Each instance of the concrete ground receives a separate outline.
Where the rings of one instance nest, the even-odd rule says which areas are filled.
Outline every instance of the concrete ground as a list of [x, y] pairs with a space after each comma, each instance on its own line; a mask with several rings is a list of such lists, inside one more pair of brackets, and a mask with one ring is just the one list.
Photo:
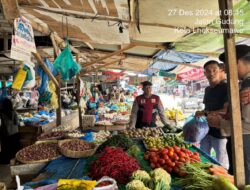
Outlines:
[[[4, 183], [9, 190], [8, 186], [9, 187], [12, 182], [12, 180], [10, 172], [10, 166], [8, 165], [0, 165], [0, 183]], [[1, 186], [0, 188], [1, 190]]]

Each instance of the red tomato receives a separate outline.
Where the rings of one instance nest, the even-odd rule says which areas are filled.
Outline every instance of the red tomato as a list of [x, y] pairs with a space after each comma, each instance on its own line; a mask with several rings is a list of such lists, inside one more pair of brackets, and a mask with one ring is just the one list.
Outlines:
[[174, 155], [173, 159], [176, 161], [180, 160], [178, 159], [180, 158], [176, 155]]
[[186, 157], [186, 154], [184, 152], [180, 151], [179, 153], [179, 157]]
[[156, 156], [157, 155], [156, 152], [150, 152], [150, 156]]
[[154, 157], [152, 157], [152, 162], [156, 164], [158, 160], [156, 156]]
[[169, 150], [171, 148], [168, 146], [166, 146], [165, 149]]
[[175, 151], [177, 150], [181, 150], [179, 149], [181, 148], [175, 145], [174, 147], [173, 147]]
[[176, 162], [175, 165], [175, 167], [179, 168], [183, 166], [183, 163], [181, 162]]
[[174, 151], [169, 151], [168, 154], [169, 157], [172, 157], [174, 155]]
[[156, 165], [156, 168], [160, 168], [161, 166], [158, 162]]
[[161, 152], [162, 155], [167, 155], [168, 153], [168, 149], [163, 149]]
[[186, 163], [190, 163], [190, 158], [188, 156], [186, 159], [185, 157]]
[[165, 163], [170, 167], [174, 166], [173, 165], [173, 162], [170, 160]]
[[197, 152], [192, 153], [197, 156], [199, 156], [199, 153]]
[[172, 147], [170, 147], [169, 150], [170, 152], [174, 152], [174, 148]]
[[154, 169], [156, 168], [156, 165], [153, 163], [151, 163], [150, 166], [153, 170]]
[[186, 160], [186, 159], [182, 157], [180, 157], [179, 161], [182, 162], [184, 162], [185, 164]]
[[163, 165], [165, 164], [165, 160], [163, 159], [159, 159], [158, 163], [159, 162], [162, 166]]
[[175, 167], [175, 162], [172, 162], [171, 165], [171, 167]]
[[169, 156], [168, 155], [164, 155], [163, 158], [166, 162], [169, 158]]
[[181, 151], [186, 151], [188, 149], [182, 148], [181, 147]]
[[159, 150], [156, 148], [152, 148], [151, 147], [150, 152], [157, 152]]

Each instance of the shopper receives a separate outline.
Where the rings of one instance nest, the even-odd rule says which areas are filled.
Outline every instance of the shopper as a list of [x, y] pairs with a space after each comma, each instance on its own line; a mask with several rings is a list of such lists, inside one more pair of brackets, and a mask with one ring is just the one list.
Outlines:
[[12, 103], [10, 99], [5, 98], [2, 102], [0, 114], [0, 121], [1, 119], [0, 126], [0, 140], [1, 144], [0, 161], [1, 164], [8, 164], [11, 159], [15, 157], [16, 152], [20, 149], [19, 135], [18, 130], [18, 119], [17, 114], [13, 108], [13, 107]]
[[[250, 129], [250, 104], [248, 103], [246, 104], [241, 104], [242, 129], [243, 135], [243, 148], [244, 154], [245, 174], [246, 184], [250, 184]], [[236, 48], [236, 53], [238, 72], [238, 78], [242, 81], [241, 86], [241, 91], [250, 87], [250, 46], [244, 45], [237, 45]], [[208, 119], [209, 124], [220, 129], [222, 133], [228, 136], [231, 136], [231, 132], [230, 121], [224, 117], [223, 119], [220, 115], [213, 114], [209, 114]], [[231, 139], [228, 143], [229, 151], [229, 157], [232, 158], [231, 150], [232, 148], [231, 143]], [[225, 53], [224, 53], [219, 56], [221, 61], [225, 61]], [[229, 170], [231, 173], [233, 169], [232, 160], [232, 159], [229, 160], [231, 161]]]
[[[218, 113], [225, 114], [227, 110], [227, 85], [225, 81], [225, 76], [223, 67], [216, 61], [212, 60], [205, 63], [204, 67], [205, 75], [209, 83], [209, 85], [205, 90], [204, 100], [203, 100], [205, 107], [205, 113], [214, 112]], [[227, 152], [226, 147], [227, 142], [227, 138], [223, 137], [219, 129], [213, 127], [213, 126], [209, 125], [209, 131], [205, 138], [200, 141], [201, 149], [210, 155], [213, 148], [217, 156], [216, 157], [217, 161], [222, 164], [222, 166], [228, 169], [229, 165]]]
[[143, 86], [143, 94], [139, 96], [137, 96], [133, 104], [130, 120], [130, 124], [129, 127], [132, 128], [152, 127], [156, 127], [156, 118], [157, 112], [159, 115], [161, 120], [164, 125], [167, 125], [167, 121], [165, 116], [164, 113], [164, 109], [161, 101], [159, 96], [152, 94], [152, 83], [148, 81], [145, 81], [141, 83]]

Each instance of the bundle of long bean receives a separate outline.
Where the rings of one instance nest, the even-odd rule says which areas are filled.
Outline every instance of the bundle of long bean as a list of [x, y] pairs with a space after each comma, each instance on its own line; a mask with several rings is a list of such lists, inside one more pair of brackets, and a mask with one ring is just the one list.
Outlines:
[[186, 172], [187, 175], [183, 178], [177, 178], [175, 182], [174, 181], [174, 185], [179, 185], [185, 187], [185, 189], [189, 190], [213, 190], [213, 176], [209, 174], [204, 170], [206, 167], [210, 167], [210, 165], [196, 162], [198, 163], [189, 164], [185, 164], [182, 168], [183, 171]]

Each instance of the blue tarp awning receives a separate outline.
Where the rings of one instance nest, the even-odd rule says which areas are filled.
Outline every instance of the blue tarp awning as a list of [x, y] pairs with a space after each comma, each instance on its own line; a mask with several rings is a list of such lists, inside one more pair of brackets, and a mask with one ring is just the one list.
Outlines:
[[[151, 64], [150, 68], [155, 69], [167, 71], [170, 71], [177, 67], [177, 64], [173, 64], [173, 62], [185, 63], [187, 64], [196, 62], [202, 59], [207, 58], [207, 56], [194, 54], [189, 53], [179, 52], [172, 50], [162, 50], [154, 56], [155, 61]], [[160, 61], [158, 61], [159, 59], [164, 60], [165, 60], [164, 62]]]

